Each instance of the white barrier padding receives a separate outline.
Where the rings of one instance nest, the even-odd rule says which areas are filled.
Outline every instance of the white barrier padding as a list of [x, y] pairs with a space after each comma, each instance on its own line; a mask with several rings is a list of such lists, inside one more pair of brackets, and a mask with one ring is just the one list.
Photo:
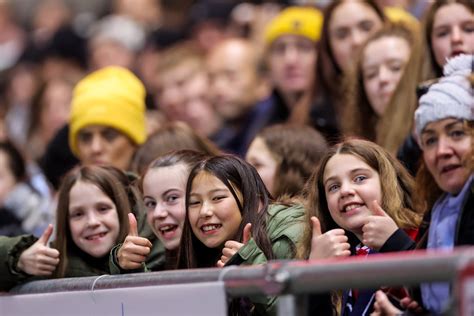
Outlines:
[[4, 316], [43, 315], [78, 315], [103, 316], [107, 315], [120, 316], [159, 315], [197, 315], [216, 316], [226, 315], [227, 309], [225, 290], [223, 282], [207, 282], [203, 283], [153, 286], [87, 291], [77, 291], [39, 294], [15, 295], [0, 296], [0, 315]]

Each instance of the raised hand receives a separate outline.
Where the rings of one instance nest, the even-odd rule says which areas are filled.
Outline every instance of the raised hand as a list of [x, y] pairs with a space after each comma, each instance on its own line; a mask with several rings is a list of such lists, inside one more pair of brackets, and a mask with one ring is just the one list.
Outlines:
[[321, 228], [319, 220], [315, 216], [311, 217], [312, 227], [312, 231], [311, 250], [310, 254], [309, 259], [320, 259], [336, 257], [346, 257], [350, 256], [350, 245], [343, 229], [333, 229], [323, 234], [321, 231]]
[[363, 233], [363, 244], [375, 250], [379, 250], [393, 233], [399, 228], [394, 221], [381, 207], [375, 199], [369, 207], [371, 211], [372, 215], [368, 216], [362, 229]]
[[223, 267], [234, 254], [251, 239], [251, 223], [247, 223], [243, 231], [243, 238], [242, 243], [236, 241], [230, 240], [226, 241], [226, 242], [222, 251], [222, 255], [220, 260], [218, 260], [217, 265], [219, 267]]
[[393, 305], [389, 300], [387, 296], [383, 291], [379, 290], [378, 289], [375, 296], [376, 300], [374, 304], [374, 311], [369, 315], [374, 316], [391, 316], [400, 315], [402, 312]]
[[48, 242], [52, 234], [53, 230], [52, 224], [49, 224], [39, 239], [21, 254], [16, 268], [28, 274], [38, 276], [49, 276], [54, 272], [59, 262], [59, 256], [60, 254], [58, 250], [48, 246]]
[[117, 259], [120, 267], [125, 270], [137, 269], [141, 267], [143, 262], [145, 262], [147, 255], [151, 252], [152, 243], [147, 239], [139, 236], [138, 233], [137, 222], [135, 216], [131, 213], [128, 214], [129, 224], [129, 233], [125, 239], [124, 243], [120, 248], [117, 253]]

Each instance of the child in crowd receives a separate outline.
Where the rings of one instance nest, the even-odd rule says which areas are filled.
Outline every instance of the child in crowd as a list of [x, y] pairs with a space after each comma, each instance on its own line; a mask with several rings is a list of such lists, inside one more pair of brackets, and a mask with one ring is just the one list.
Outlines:
[[[155, 234], [163, 244], [166, 249], [165, 262], [165, 269], [176, 269], [176, 257], [181, 238], [185, 216], [185, 195], [187, 178], [192, 167], [205, 157], [203, 153], [187, 150], [183, 150], [164, 155], [154, 160], [143, 173], [139, 184], [144, 206], [147, 212], [147, 221]], [[118, 266], [122, 270], [136, 269], [141, 267], [149, 251], [150, 242], [145, 238], [128, 234], [121, 248], [116, 252], [112, 252], [112, 258], [113, 263], [111, 267], [112, 272], [116, 271]]]
[[[248, 265], [265, 263], [270, 260], [277, 259], [289, 259], [294, 258], [304, 226], [305, 211], [301, 205], [270, 204], [269, 194], [257, 172], [252, 166], [239, 158], [229, 155], [211, 157], [201, 162], [192, 169], [186, 186], [186, 215], [181, 244], [178, 256], [178, 269], [191, 268], [210, 267], [239, 264]], [[271, 312], [275, 306], [276, 298], [252, 298], [256, 309], [262, 312]]]
[[[396, 153], [406, 137], [410, 135], [412, 128], [411, 120], [417, 105], [416, 87], [418, 83], [418, 66], [420, 62], [420, 50], [418, 36], [403, 25], [389, 24], [368, 39], [361, 49], [354, 65], [354, 69], [345, 77], [347, 88], [343, 127], [345, 134], [361, 137], [376, 143], [392, 153]], [[387, 128], [387, 126], [395, 126], [398, 128]]]
[[472, 30], [474, 22], [474, 2], [470, 0], [439, 0], [433, 2], [425, 16], [424, 21], [424, 38], [426, 59], [425, 59], [423, 79], [427, 80], [443, 76], [443, 68], [449, 58], [462, 54], [470, 54], [474, 53], [474, 34]]
[[[323, 158], [309, 185], [308, 202], [312, 225], [312, 233], [306, 233], [307, 258], [316, 259], [338, 257], [346, 257], [352, 255], [366, 255], [377, 252], [401, 251], [414, 248], [414, 234], [422, 217], [414, 208], [411, 194], [414, 183], [407, 171], [384, 149], [372, 142], [354, 139], [345, 141], [332, 148]], [[374, 298], [374, 290], [347, 290], [342, 295], [342, 315], [364, 315], [370, 308]]]
[[[315, 68], [315, 78], [310, 97], [297, 104], [292, 114], [292, 121], [303, 123], [309, 122], [324, 134], [330, 143], [336, 143], [340, 136], [339, 132], [343, 110], [345, 105], [341, 96], [344, 92], [342, 88], [343, 77], [351, 68], [354, 63], [357, 52], [369, 37], [382, 28], [387, 18], [374, 0], [334, 0], [324, 9], [324, 21], [319, 42], [317, 46], [317, 58]], [[337, 128], [328, 133], [326, 132], [330, 126]]]
[[275, 199], [287, 197], [293, 198], [300, 195], [306, 182], [309, 178], [322, 156], [328, 148], [326, 141], [319, 132], [308, 126], [302, 126], [291, 124], [279, 124], [263, 129], [255, 138], [250, 145], [246, 155], [246, 160], [255, 167], [267, 188]]
[[54, 228], [50, 224], [39, 239], [28, 235], [3, 240], [1, 250], [5, 254], [6, 282], [1, 289], [7, 289], [17, 283], [28, 279], [32, 276], [75, 277], [99, 275], [109, 273], [108, 265], [109, 253], [113, 246], [124, 239], [128, 230], [127, 214], [131, 209], [133, 201], [133, 195], [129, 188], [130, 183], [128, 177], [118, 169], [111, 167], [87, 166], [73, 171], [65, 177], [59, 191], [56, 224], [56, 239], [53, 243], [54, 248], [50, 248], [48, 241]]
[[[418, 195], [427, 211], [420, 229], [419, 248], [452, 250], [455, 246], [466, 245], [474, 245], [474, 198], [474, 194], [472, 142], [474, 127], [473, 123], [474, 119], [473, 109], [474, 99], [473, 88], [467, 79], [472, 72], [472, 67], [474, 60], [474, 55], [463, 54], [450, 60], [444, 68], [445, 77], [430, 87], [427, 93], [420, 98], [420, 105], [415, 114], [416, 131], [423, 154], [423, 162], [417, 175]], [[440, 314], [447, 309], [451, 293], [451, 286], [447, 283], [427, 283], [421, 285], [421, 290], [415, 290], [413, 299], [431, 314]], [[378, 293], [377, 316], [388, 308], [383, 293]]]

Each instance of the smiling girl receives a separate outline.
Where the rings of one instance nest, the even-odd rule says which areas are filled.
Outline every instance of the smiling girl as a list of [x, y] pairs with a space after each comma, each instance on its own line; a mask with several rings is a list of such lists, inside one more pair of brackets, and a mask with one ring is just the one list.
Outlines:
[[[248, 265], [265, 263], [273, 259], [289, 259], [294, 258], [297, 246], [300, 240], [304, 225], [305, 212], [302, 206], [298, 205], [270, 204], [270, 196], [257, 172], [252, 166], [241, 159], [230, 155], [210, 157], [197, 165], [191, 170], [186, 189], [186, 216], [178, 259], [178, 268], [200, 268], [239, 264]], [[263, 312], [271, 310], [275, 305], [275, 298], [265, 298], [251, 298], [257, 309]]]
[[[151, 162], [143, 174], [139, 184], [144, 206], [147, 213], [147, 222], [166, 249], [165, 256], [165, 269], [171, 269], [176, 268], [176, 257], [181, 238], [185, 216], [185, 195], [187, 178], [192, 167], [207, 156], [202, 153], [189, 150], [180, 150], [160, 157]], [[114, 260], [119, 265], [121, 269], [126, 270], [139, 268], [146, 259], [149, 251], [149, 242], [146, 238], [135, 236], [127, 237], [123, 245], [117, 252], [117, 256]]]
[[[309, 185], [309, 208], [312, 224], [312, 234], [306, 233], [307, 256], [311, 259], [346, 257], [351, 255], [406, 250], [415, 247], [412, 238], [420, 220], [420, 215], [414, 209], [411, 194], [414, 182], [405, 169], [386, 151], [372, 142], [354, 139], [342, 142], [329, 151], [322, 160]], [[342, 309], [344, 315], [361, 315], [364, 310], [368, 309], [373, 301], [374, 290], [359, 291], [357, 299], [354, 290], [344, 291]]]
[[131, 211], [130, 195], [128, 191], [129, 181], [126, 175], [116, 168], [110, 167], [87, 166], [79, 169], [67, 175], [64, 179], [59, 192], [57, 215], [57, 237], [55, 243], [55, 247], [60, 253], [58, 266], [55, 272], [55, 277], [68, 277], [97, 275], [108, 273], [109, 253], [113, 246], [124, 239], [128, 230], [127, 214]]

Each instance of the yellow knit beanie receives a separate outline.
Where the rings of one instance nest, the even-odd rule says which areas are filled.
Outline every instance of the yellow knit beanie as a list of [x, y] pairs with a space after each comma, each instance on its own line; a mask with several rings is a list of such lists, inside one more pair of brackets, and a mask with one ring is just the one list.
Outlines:
[[74, 88], [70, 121], [69, 142], [72, 152], [78, 156], [77, 139], [77, 134], [83, 128], [90, 125], [100, 125], [114, 128], [130, 138], [135, 144], [141, 144], [146, 140], [145, 117], [145, 88], [139, 79], [131, 72], [125, 68], [114, 66], [101, 69], [90, 74], [81, 80]]
[[299, 7], [295, 6], [293, 7], [289, 7], [285, 9], [277, 16], [270, 21], [265, 30], [264, 36], [265, 42], [267, 45], [271, 44], [274, 40], [283, 35], [299, 35], [307, 38], [315, 42], [319, 40], [323, 23], [323, 14], [315, 8], [309, 7]]

